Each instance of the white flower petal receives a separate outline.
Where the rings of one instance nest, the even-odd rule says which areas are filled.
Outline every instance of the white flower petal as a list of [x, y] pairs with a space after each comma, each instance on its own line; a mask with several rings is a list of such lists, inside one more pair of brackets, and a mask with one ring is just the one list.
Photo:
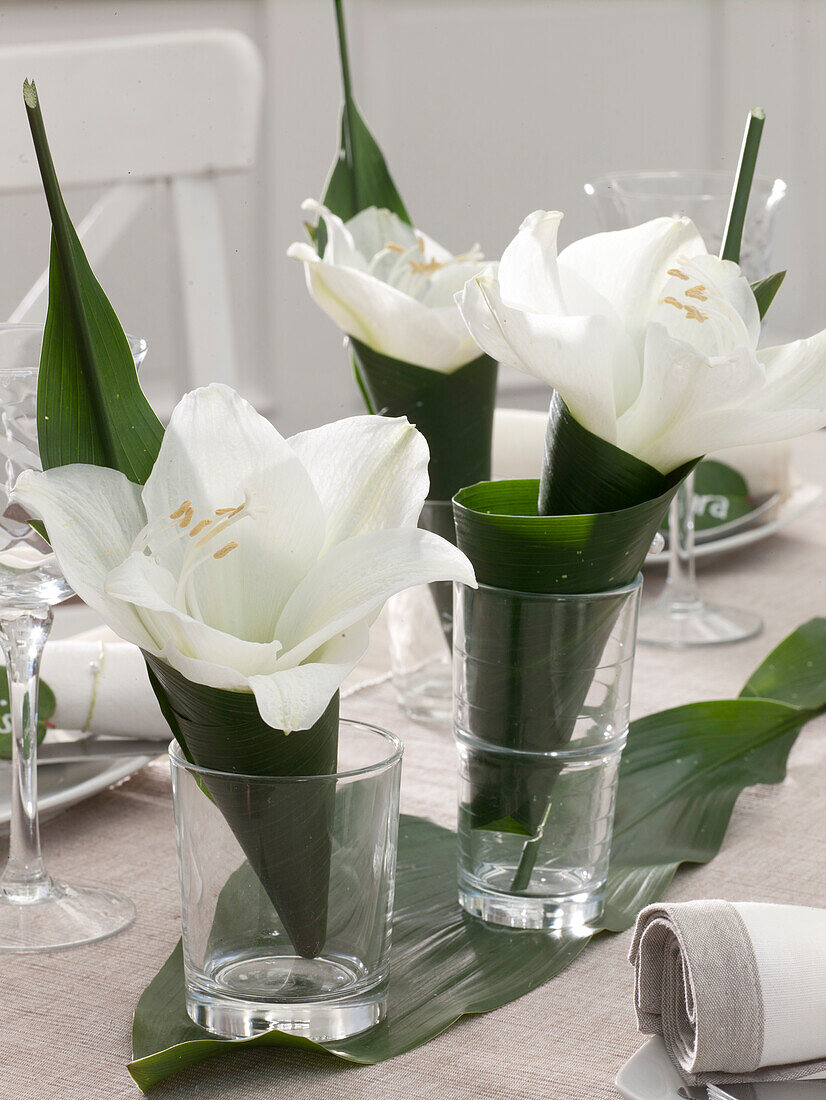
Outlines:
[[611, 304], [617, 315], [621, 317], [630, 336], [641, 351], [644, 341], [645, 327], [668, 277], [668, 268], [676, 267], [679, 256], [690, 257], [707, 254], [703, 241], [692, 222], [686, 218], [659, 218], [628, 229], [591, 235], [571, 244], [559, 254], [559, 263], [573, 270]]
[[438, 580], [457, 580], [475, 587], [474, 571], [464, 554], [445, 540], [429, 532], [411, 528], [367, 532], [333, 546], [293, 593], [279, 621], [276, 632], [285, 647], [278, 664], [284, 667], [302, 662], [316, 649], [335, 635], [378, 611], [390, 595], [409, 587]]
[[687, 265], [687, 273], [692, 274], [696, 270], [703, 285], [709, 286], [718, 294], [726, 300], [742, 319], [747, 333], [747, 340], [750, 346], [756, 347], [760, 334], [761, 322], [758, 305], [748, 280], [743, 274], [739, 266], [731, 261], [721, 260], [711, 254], [695, 256]]
[[425, 439], [406, 419], [377, 416], [359, 416], [329, 424], [295, 435], [288, 442], [312, 477], [327, 517], [326, 537], [322, 554], [332, 545], [366, 531], [384, 528], [415, 526], [429, 487], [428, 471], [429, 451]]
[[770, 411], [785, 408], [808, 408], [820, 410], [826, 407], [826, 329], [809, 338], [758, 351], [758, 357], [766, 371], [766, 385], [760, 394], [747, 403], [752, 407]]
[[737, 406], [762, 387], [766, 375], [753, 350], [742, 346], [727, 357], [709, 359], [689, 344], [672, 338], [663, 325], [651, 323], [647, 335], [642, 387], [635, 403], [618, 421], [617, 444], [666, 474], [685, 461], [732, 444], [718, 437], [720, 423], [719, 414], [725, 410], [732, 429], [736, 431], [740, 414]]
[[370, 275], [348, 268], [337, 267], [316, 259], [304, 263], [308, 288], [315, 301], [341, 329], [374, 350], [394, 358], [446, 373], [451, 372], [480, 355], [455, 308], [431, 309], [407, 294]]
[[65, 577], [74, 591], [124, 639], [143, 647], [152, 641], [134, 609], [110, 599], [105, 592], [105, 579], [110, 570], [126, 557], [134, 540], [146, 522], [140, 489], [121, 473], [108, 468], [81, 464], [72, 464], [51, 469], [45, 472], [25, 471], [18, 478], [12, 498], [34, 516], [41, 518], [46, 526], [52, 546]]
[[490, 356], [537, 378], [559, 391], [576, 420], [590, 431], [613, 443], [615, 436], [616, 414], [616, 393], [624, 392], [630, 378], [639, 377], [640, 367], [630, 342], [621, 326], [606, 316], [563, 316], [532, 313], [509, 307], [502, 301], [497, 282], [492, 276], [483, 276], [469, 281], [457, 301], [464, 320], [477, 343]]
[[251, 642], [213, 628], [182, 611], [176, 605], [176, 580], [169, 572], [142, 553], [134, 553], [107, 575], [105, 586], [107, 594], [141, 609], [138, 613], [156, 642], [155, 653], [169, 643], [187, 657], [224, 666], [246, 676], [267, 673], [275, 669], [281, 645], [277, 640], [266, 643]]
[[760, 323], [756, 301], [748, 283], [735, 264], [706, 255], [694, 261], [681, 259], [664, 286], [658, 303], [651, 315], [651, 322], [664, 326], [673, 338], [688, 343], [706, 358], [732, 355], [740, 347], [755, 348], [759, 337]]
[[826, 411], [810, 409], [784, 409], [772, 411], [739, 407], [735, 409], [712, 410], [687, 420], [674, 435], [673, 439], [663, 440], [663, 447], [651, 454], [655, 459], [662, 455], [663, 466], [659, 461], [650, 463], [661, 469], [667, 464], [672, 468], [691, 457], [696, 457], [697, 448], [703, 454], [735, 447], [770, 443], [803, 435], [826, 426]]
[[324, 223], [327, 235], [327, 239], [324, 252], [324, 258], [328, 263], [351, 267], [360, 270], [366, 270], [367, 258], [354, 240], [350, 230], [339, 217], [333, 214], [324, 205], [308, 198], [302, 205], [302, 210], [314, 212]]
[[366, 624], [360, 621], [345, 632], [336, 636], [315, 652], [306, 663], [277, 671], [271, 675], [251, 677], [250, 682], [262, 718], [274, 728], [300, 736], [300, 731], [308, 729], [321, 717], [334, 694], [368, 649], [369, 633]]
[[448, 309], [456, 315], [455, 297], [462, 289], [468, 280], [488, 265], [478, 260], [451, 262], [429, 276], [425, 290], [419, 296], [419, 301], [429, 309]]
[[[416, 233], [411, 226], [389, 210], [375, 207], [368, 207], [349, 219], [345, 227], [357, 251], [367, 261], [391, 244], [406, 250], [417, 245]], [[324, 261], [339, 263], [343, 261], [337, 255], [334, 260], [325, 252]]]
[[[193, 569], [187, 598], [194, 615], [217, 629], [251, 641], [266, 642], [273, 640], [275, 623], [292, 590], [314, 563], [324, 539], [325, 517], [312, 481], [295, 453], [274, 427], [228, 386], [214, 384], [185, 395], [174, 410], [155, 465], [142, 493], [149, 518], [169, 516], [185, 501], [191, 501], [194, 514], [187, 530], [159, 556], [175, 576], [200, 552], [197, 544], [213, 533], [215, 538], [201, 552], [202, 562]], [[221, 535], [217, 509], [233, 509], [247, 500], [249, 513]], [[216, 560], [212, 554], [233, 541], [239, 544], [227, 555]], [[192, 539], [189, 534], [205, 518], [212, 524]]]
[[155, 655], [180, 673], [191, 682], [219, 689], [234, 691], [250, 691], [249, 678], [235, 670], [208, 660], [193, 658], [180, 652], [172, 641], [168, 641]]
[[537, 210], [524, 220], [517, 234], [506, 248], [499, 263], [498, 278], [501, 298], [507, 305], [536, 313], [565, 315], [570, 312], [564, 301], [557, 263], [557, 233], [563, 214], [557, 211]]

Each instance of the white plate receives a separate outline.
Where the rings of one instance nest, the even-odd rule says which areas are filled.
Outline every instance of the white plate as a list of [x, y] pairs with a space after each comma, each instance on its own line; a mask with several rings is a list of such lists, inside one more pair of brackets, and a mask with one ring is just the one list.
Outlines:
[[728, 537], [757, 523], [765, 521], [768, 514], [775, 510], [780, 499], [780, 493], [773, 493], [762, 498], [758, 504], [747, 513], [734, 519], [710, 528], [695, 530], [695, 540], [698, 544]]
[[[795, 489], [786, 500], [779, 505], [772, 520], [716, 540], [704, 542], [696, 546], [695, 552], [697, 559], [725, 553], [744, 547], [769, 537], [806, 513], [822, 499], [825, 490], [822, 486], [811, 484], [804, 484]], [[663, 552], [657, 555], [647, 555], [645, 565], [650, 566], [666, 566], [668, 562], [668, 552]]]
[[690, 1088], [686, 1086], [671, 1062], [662, 1039], [655, 1035], [644, 1044], [620, 1070], [615, 1081], [617, 1089], [626, 1100], [684, 1100], [688, 1097], [706, 1100], [707, 1092], [705, 1088]]
[[[41, 819], [54, 816], [71, 806], [104, 790], [113, 784], [124, 780], [145, 766], [154, 757], [146, 756], [125, 757], [68, 763], [49, 764], [38, 768], [38, 801]], [[11, 797], [12, 775], [10, 762], [2, 760], [0, 764], [0, 835], [7, 834], [11, 811]]]
[[[669, 1058], [664, 1044], [660, 1036], [654, 1036], [639, 1049], [620, 1070], [615, 1080], [615, 1084], [620, 1094], [628, 1100], [707, 1100], [709, 1093], [705, 1087], [692, 1087], [685, 1085]], [[822, 1074], [805, 1080], [786, 1082], [768, 1082], [757, 1085], [734, 1085], [718, 1086], [711, 1090], [716, 1097], [738, 1100], [745, 1095], [762, 1100], [824, 1100], [826, 1089]]]

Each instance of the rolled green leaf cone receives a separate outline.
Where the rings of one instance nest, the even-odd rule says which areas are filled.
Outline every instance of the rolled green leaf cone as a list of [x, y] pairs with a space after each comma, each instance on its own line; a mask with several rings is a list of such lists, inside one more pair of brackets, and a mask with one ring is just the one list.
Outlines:
[[[384, 356], [350, 337], [357, 377], [374, 411], [389, 416], [406, 416], [424, 436], [429, 446], [430, 501], [449, 501], [460, 488], [490, 478], [493, 416], [495, 407], [498, 364], [485, 354], [449, 374]], [[452, 584], [434, 581], [430, 588], [448, 644], [452, 646]], [[455, 544], [456, 534], [448, 509], [441, 517], [433, 512], [423, 525]]]
[[[222, 813], [277, 912], [298, 955], [313, 959], [323, 950], [326, 934], [331, 853], [331, 826], [335, 803], [335, 779], [323, 792], [300, 785], [284, 785], [274, 799], [272, 788], [262, 784], [261, 789], [239, 784], [226, 775], [208, 777], [204, 787]], [[334, 694], [324, 714], [312, 728], [287, 734], [267, 726], [260, 717], [254, 698], [250, 693], [224, 691], [192, 683], [168, 665], [150, 655], [144, 654], [162, 709], [187, 757], [198, 766], [221, 772], [265, 776], [315, 776], [336, 772], [339, 718], [339, 696]]]
[[449, 501], [459, 489], [490, 477], [493, 415], [495, 405], [498, 364], [485, 354], [450, 373], [433, 370], [377, 353], [354, 338], [350, 338], [350, 344], [361, 379], [375, 412], [392, 417], [406, 416], [424, 436], [430, 448], [430, 500]]
[[[542, 480], [484, 482], [461, 490], [453, 500], [458, 546], [471, 558], [479, 583], [515, 593], [505, 601], [495, 593], [475, 595], [476, 621], [467, 619], [471, 603], [463, 593], [466, 643], [476, 648], [469, 668], [485, 668], [484, 682], [466, 684], [469, 698], [486, 698], [475, 734], [493, 747], [548, 753], [562, 748], [569, 742], [603, 651], [624, 601], [622, 596], [571, 606], [528, 599], [529, 594], [583, 595], [624, 589], [635, 580], [670, 502], [693, 463], [665, 475], [580, 427], [557, 397], [551, 410]], [[506, 777], [492, 754], [490, 762], [481, 762], [471, 780], [470, 812], [474, 828], [505, 821], [530, 836], [537, 834], [545, 815], [555, 775], [552, 765], [541, 769], [515, 758]], [[575, 514], [577, 500], [593, 511]]]

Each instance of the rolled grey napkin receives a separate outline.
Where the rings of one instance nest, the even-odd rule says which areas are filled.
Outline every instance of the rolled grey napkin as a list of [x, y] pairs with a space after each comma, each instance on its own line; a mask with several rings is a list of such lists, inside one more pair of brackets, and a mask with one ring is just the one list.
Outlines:
[[826, 910], [793, 906], [706, 900], [648, 906], [638, 915], [629, 959], [635, 968], [635, 999], [638, 1028], [644, 1033], [661, 1035], [673, 1063], [689, 1085], [802, 1080], [826, 1073]]

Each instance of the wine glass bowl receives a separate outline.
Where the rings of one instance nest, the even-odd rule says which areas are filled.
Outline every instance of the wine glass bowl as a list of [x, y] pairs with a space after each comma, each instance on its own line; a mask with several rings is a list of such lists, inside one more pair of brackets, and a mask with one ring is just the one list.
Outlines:
[[[658, 599], [639, 613], [638, 642], [674, 648], [738, 642], [753, 636], [762, 629], [762, 619], [753, 612], [705, 603], [697, 587], [694, 536], [693, 475], [688, 475], [669, 510], [669, 565], [667, 582]], [[709, 251], [719, 254], [735, 177], [733, 172], [694, 170], [633, 171], [606, 173], [584, 185], [602, 230], [609, 231], [631, 227], [655, 218], [688, 216], [693, 221]], [[753, 180], [743, 231], [740, 260], [741, 271], [753, 282], [771, 275], [771, 255], [776, 217], [787, 191], [783, 180], [757, 176]]]
[[[725, 170], [682, 170], [638, 170], [614, 172], [595, 178], [584, 185], [585, 192], [591, 198], [601, 230], [610, 230], [632, 226], [662, 216], [691, 218], [701, 235], [708, 251], [716, 254], [720, 251], [735, 174]], [[771, 254], [774, 236], [776, 214], [786, 195], [787, 186], [783, 180], [762, 176], [754, 176], [741, 247], [740, 266], [752, 282], [771, 274]]]

